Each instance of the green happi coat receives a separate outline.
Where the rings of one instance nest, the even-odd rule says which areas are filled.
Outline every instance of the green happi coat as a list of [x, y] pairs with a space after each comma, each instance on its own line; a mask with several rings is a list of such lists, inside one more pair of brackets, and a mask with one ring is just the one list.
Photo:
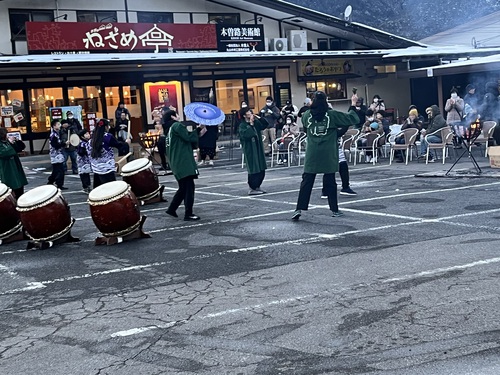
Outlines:
[[168, 134], [167, 143], [167, 152], [171, 169], [176, 179], [179, 180], [186, 177], [195, 175], [196, 176], [199, 174], [193, 154], [193, 150], [196, 146], [198, 141], [198, 131], [188, 132], [186, 126], [179, 122], [175, 122], [171, 127]]
[[352, 125], [356, 125], [359, 121], [358, 115], [352, 110], [347, 113], [332, 110], [328, 110], [323, 120], [318, 122], [312, 118], [311, 111], [309, 110], [303, 114], [302, 123], [307, 135], [306, 151], [304, 167], [304, 173], [334, 173], [338, 171], [339, 158], [338, 157], [338, 144], [337, 129], [340, 127], [347, 127]]
[[249, 174], [253, 174], [258, 173], [267, 169], [267, 165], [265, 157], [264, 148], [262, 138], [262, 130], [266, 129], [267, 125], [256, 119], [254, 121], [254, 126], [251, 126], [247, 121], [242, 121], [239, 126], [239, 136], [247, 168]]
[[[0, 141], [0, 181], [12, 189], [18, 189], [28, 184], [25, 174], [18, 155], [15, 146], [18, 143], [23, 143], [19, 141], [12, 145], [9, 141], [5, 140], [6, 141]], [[22, 148], [24, 147], [19, 147], [19, 152]]]

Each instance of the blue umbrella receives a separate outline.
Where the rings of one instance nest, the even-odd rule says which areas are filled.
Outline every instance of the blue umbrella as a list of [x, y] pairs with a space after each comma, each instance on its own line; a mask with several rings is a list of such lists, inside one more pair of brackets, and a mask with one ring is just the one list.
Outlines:
[[193, 102], [184, 107], [184, 112], [188, 118], [195, 122], [199, 124], [210, 126], [215, 126], [223, 123], [225, 119], [225, 115], [222, 110], [215, 106], [211, 104], [202, 102]]

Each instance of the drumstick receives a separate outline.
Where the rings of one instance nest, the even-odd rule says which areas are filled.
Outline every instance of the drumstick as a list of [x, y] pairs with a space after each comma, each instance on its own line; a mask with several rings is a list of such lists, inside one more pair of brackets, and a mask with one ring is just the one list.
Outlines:
[[129, 117], [128, 121], [127, 130], [127, 139], [131, 139], [130, 129], [131, 127], [131, 120]]

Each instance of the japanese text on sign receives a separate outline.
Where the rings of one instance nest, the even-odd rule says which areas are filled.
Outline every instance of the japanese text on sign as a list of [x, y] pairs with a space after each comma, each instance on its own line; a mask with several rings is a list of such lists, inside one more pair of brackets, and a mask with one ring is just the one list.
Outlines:
[[119, 32], [119, 28], [110, 24], [100, 26], [99, 28], [95, 28], [86, 33], [86, 36], [83, 40], [87, 49], [91, 46], [95, 48], [109, 48], [117, 50], [119, 46], [128, 47], [131, 51], [135, 49], [140, 39], [142, 46], [151, 46], [155, 47], [155, 53], [160, 52], [160, 46], [165, 46], [169, 48], [171, 53], [172, 41], [174, 37], [161, 29], [155, 24], [150, 30], [140, 35], [136, 35], [134, 30], [130, 30], [127, 32]]

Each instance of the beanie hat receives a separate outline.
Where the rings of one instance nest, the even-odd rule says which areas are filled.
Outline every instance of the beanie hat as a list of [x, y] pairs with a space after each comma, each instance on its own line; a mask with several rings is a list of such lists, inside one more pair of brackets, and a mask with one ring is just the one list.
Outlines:
[[306, 105], [313, 103], [311, 102], [313, 101], [309, 98], [305, 98], [304, 103]]
[[476, 88], [475, 85], [471, 84], [469, 84], [466, 86], [466, 90], [467, 92], [471, 90]]
[[411, 109], [409, 112], [410, 117], [412, 115], [417, 117], [418, 115], [418, 111], [415, 109]]
[[273, 98], [271, 96], [267, 96], [266, 99], [266, 101], [273, 101]]

